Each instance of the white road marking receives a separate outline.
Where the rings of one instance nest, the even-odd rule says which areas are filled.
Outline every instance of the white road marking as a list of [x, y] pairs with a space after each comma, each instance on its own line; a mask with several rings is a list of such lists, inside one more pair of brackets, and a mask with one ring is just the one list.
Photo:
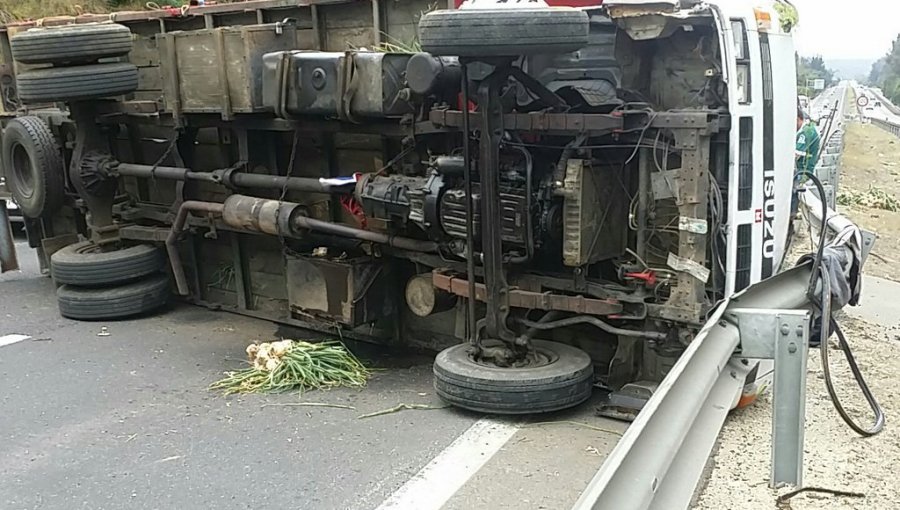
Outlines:
[[496, 452], [500, 450], [519, 429], [518, 425], [501, 422], [490, 418], [483, 418], [474, 424], [380, 505], [377, 510], [439, 510]]
[[0, 347], [9, 345], [25, 340], [32, 338], [28, 335], [16, 334], [8, 334], [4, 336], [0, 336]]

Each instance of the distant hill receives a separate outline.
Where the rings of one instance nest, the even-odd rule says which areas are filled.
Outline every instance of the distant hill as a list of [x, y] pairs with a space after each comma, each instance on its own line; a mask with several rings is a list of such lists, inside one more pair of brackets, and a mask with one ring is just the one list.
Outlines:
[[832, 59], [826, 58], [825, 61], [826, 66], [835, 72], [835, 76], [844, 79], [853, 79], [865, 81], [869, 75], [874, 60], [870, 59]]

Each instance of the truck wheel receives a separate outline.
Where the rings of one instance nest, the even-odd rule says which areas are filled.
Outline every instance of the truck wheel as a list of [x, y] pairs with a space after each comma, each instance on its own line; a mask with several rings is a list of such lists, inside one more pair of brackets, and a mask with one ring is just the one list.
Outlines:
[[33, 116], [22, 116], [9, 121], [3, 133], [2, 144], [2, 161], [8, 186], [23, 215], [30, 218], [37, 218], [53, 214], [63, 204], [65, 189], [65, 169], [60, 149], [50, 129], [40, 118]]
[[138, 68], [131, 63], [108, 63], [70, 67], [41, 69], [23, 72], [17, 75], [18, 94], [21, 101], [28, 103], [43, 103], [93, 99], [123, 95], [135, 91], [138, 85]]
[[418, 26], [420, 43], [423, 50], [435, 55], [470, 57], [508, 56], [527, 55], [541, 53], [562, 53], [575, 51], [588, 44], [589, 18], [584, 11], [568, 8], [526, 8], [522, 9], [503, 9], [439, 10], [422, 15]]
[[161, 249], [146, 243], [112, 251], [102, 251], [100, 246], [90, 241], [86, 241], [67, 246], [54, 253], [51, 258], [51, 275], [56, 283], [84, 286], [98, 286], [116, 284], [135, 280], [163, 269], [164, 259]]
[[533, 344], [541, 360], [533, 366], [520, 368], [505, 368], [476, 361], [469, 355], [469, 344], [456, 345], [439, 353], [434, 362], [434, 386], [437, 393], [444, 401], [459, 407], [480, 412], [502, 414], [519, 414], [549, 412], [568, 408], [584, 402], [590, 397], [593, 383], [593, 364], [588, 354], [574, 347], [555, 342], [535, 340]]
[[164, 274], [157, 274], [147, 278], [116, 287], [102, 288], [88, 288], [65, 285], [58, 288], [57, 295], [60, 314], [64, 317], [81, 320], [119, 319], [145, 313], [158, 309], [167, 302], [170, 292], [168, 276]]
[[123, 24], [86, 24], [47, 28], [34, 28], [13, 36], [10, 41], [12, 56], [18, 62], [29, 64], [81, 64], [94, 62], [101, 58], [116, 57], [129, 53], [132, 48], [132, 36], [130, 30]]

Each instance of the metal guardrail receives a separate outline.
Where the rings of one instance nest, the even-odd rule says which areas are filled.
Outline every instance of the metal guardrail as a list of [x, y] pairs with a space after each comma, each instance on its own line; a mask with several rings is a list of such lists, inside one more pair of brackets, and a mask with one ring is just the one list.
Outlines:
[[871, 88], [869, 89], [878, 100], [883, 104], [883, 106], [896, 115], [900, 115], [900, 108], [895, 105], [882, 94], [878, 91]]
[[[847, 85], [841, 85], [837, 87], [838, 94], [833, 119], [827, 125], [819, 126], [820, 131], [826, 128], [827, 132], [820, 132], [822, 140], [821, 147], [821, 154], [815, 170], [816, 175], [822, 182], [826, 196], [824, 198], [829, 207], [835, 208], [840, 179], [841, 160], [844, 144], [844, 127], [847, 110], [846, 97]], [[825, 106], [824, 99], [827, 94], [823, 93], [813, 101], [813, 108], [821, 111]], [[829, 96], [833, 99], [833, 95]]]
[[875, 125], [888, 132], [896, 136], [900, 137], [900, 124], [893, 123], [882, 119], [874, 118], [869, 118], [870, 122]]
[[[900, 137], [900, 120], [891, 120], [870, 116], [866, 116], [867, 121], [896, 136]], [[900, 107], [896, 106], [881, 93], [877, 90], [873, 88], [867, 88], [868, 92], [872, 94], [877, 100], [881, 102], [883, 108], [885, 109], [895, 116], [900, 117]]]

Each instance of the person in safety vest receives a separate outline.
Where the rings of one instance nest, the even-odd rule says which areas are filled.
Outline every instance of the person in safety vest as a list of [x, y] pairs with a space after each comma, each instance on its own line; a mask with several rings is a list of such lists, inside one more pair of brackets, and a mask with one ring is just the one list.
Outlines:
[[796, 215], [799, 207], [799, 201], [798, 186], [808, 180], [808, 176], [814, 174], [820, 151], [820, 136], [814, 123], [810, 121], [808, 115], [798, 105], [797, 114], [797, 129], [795, 153], [795, 169], [794, 190], [792, 199], [791, 210], [792, 215]]

